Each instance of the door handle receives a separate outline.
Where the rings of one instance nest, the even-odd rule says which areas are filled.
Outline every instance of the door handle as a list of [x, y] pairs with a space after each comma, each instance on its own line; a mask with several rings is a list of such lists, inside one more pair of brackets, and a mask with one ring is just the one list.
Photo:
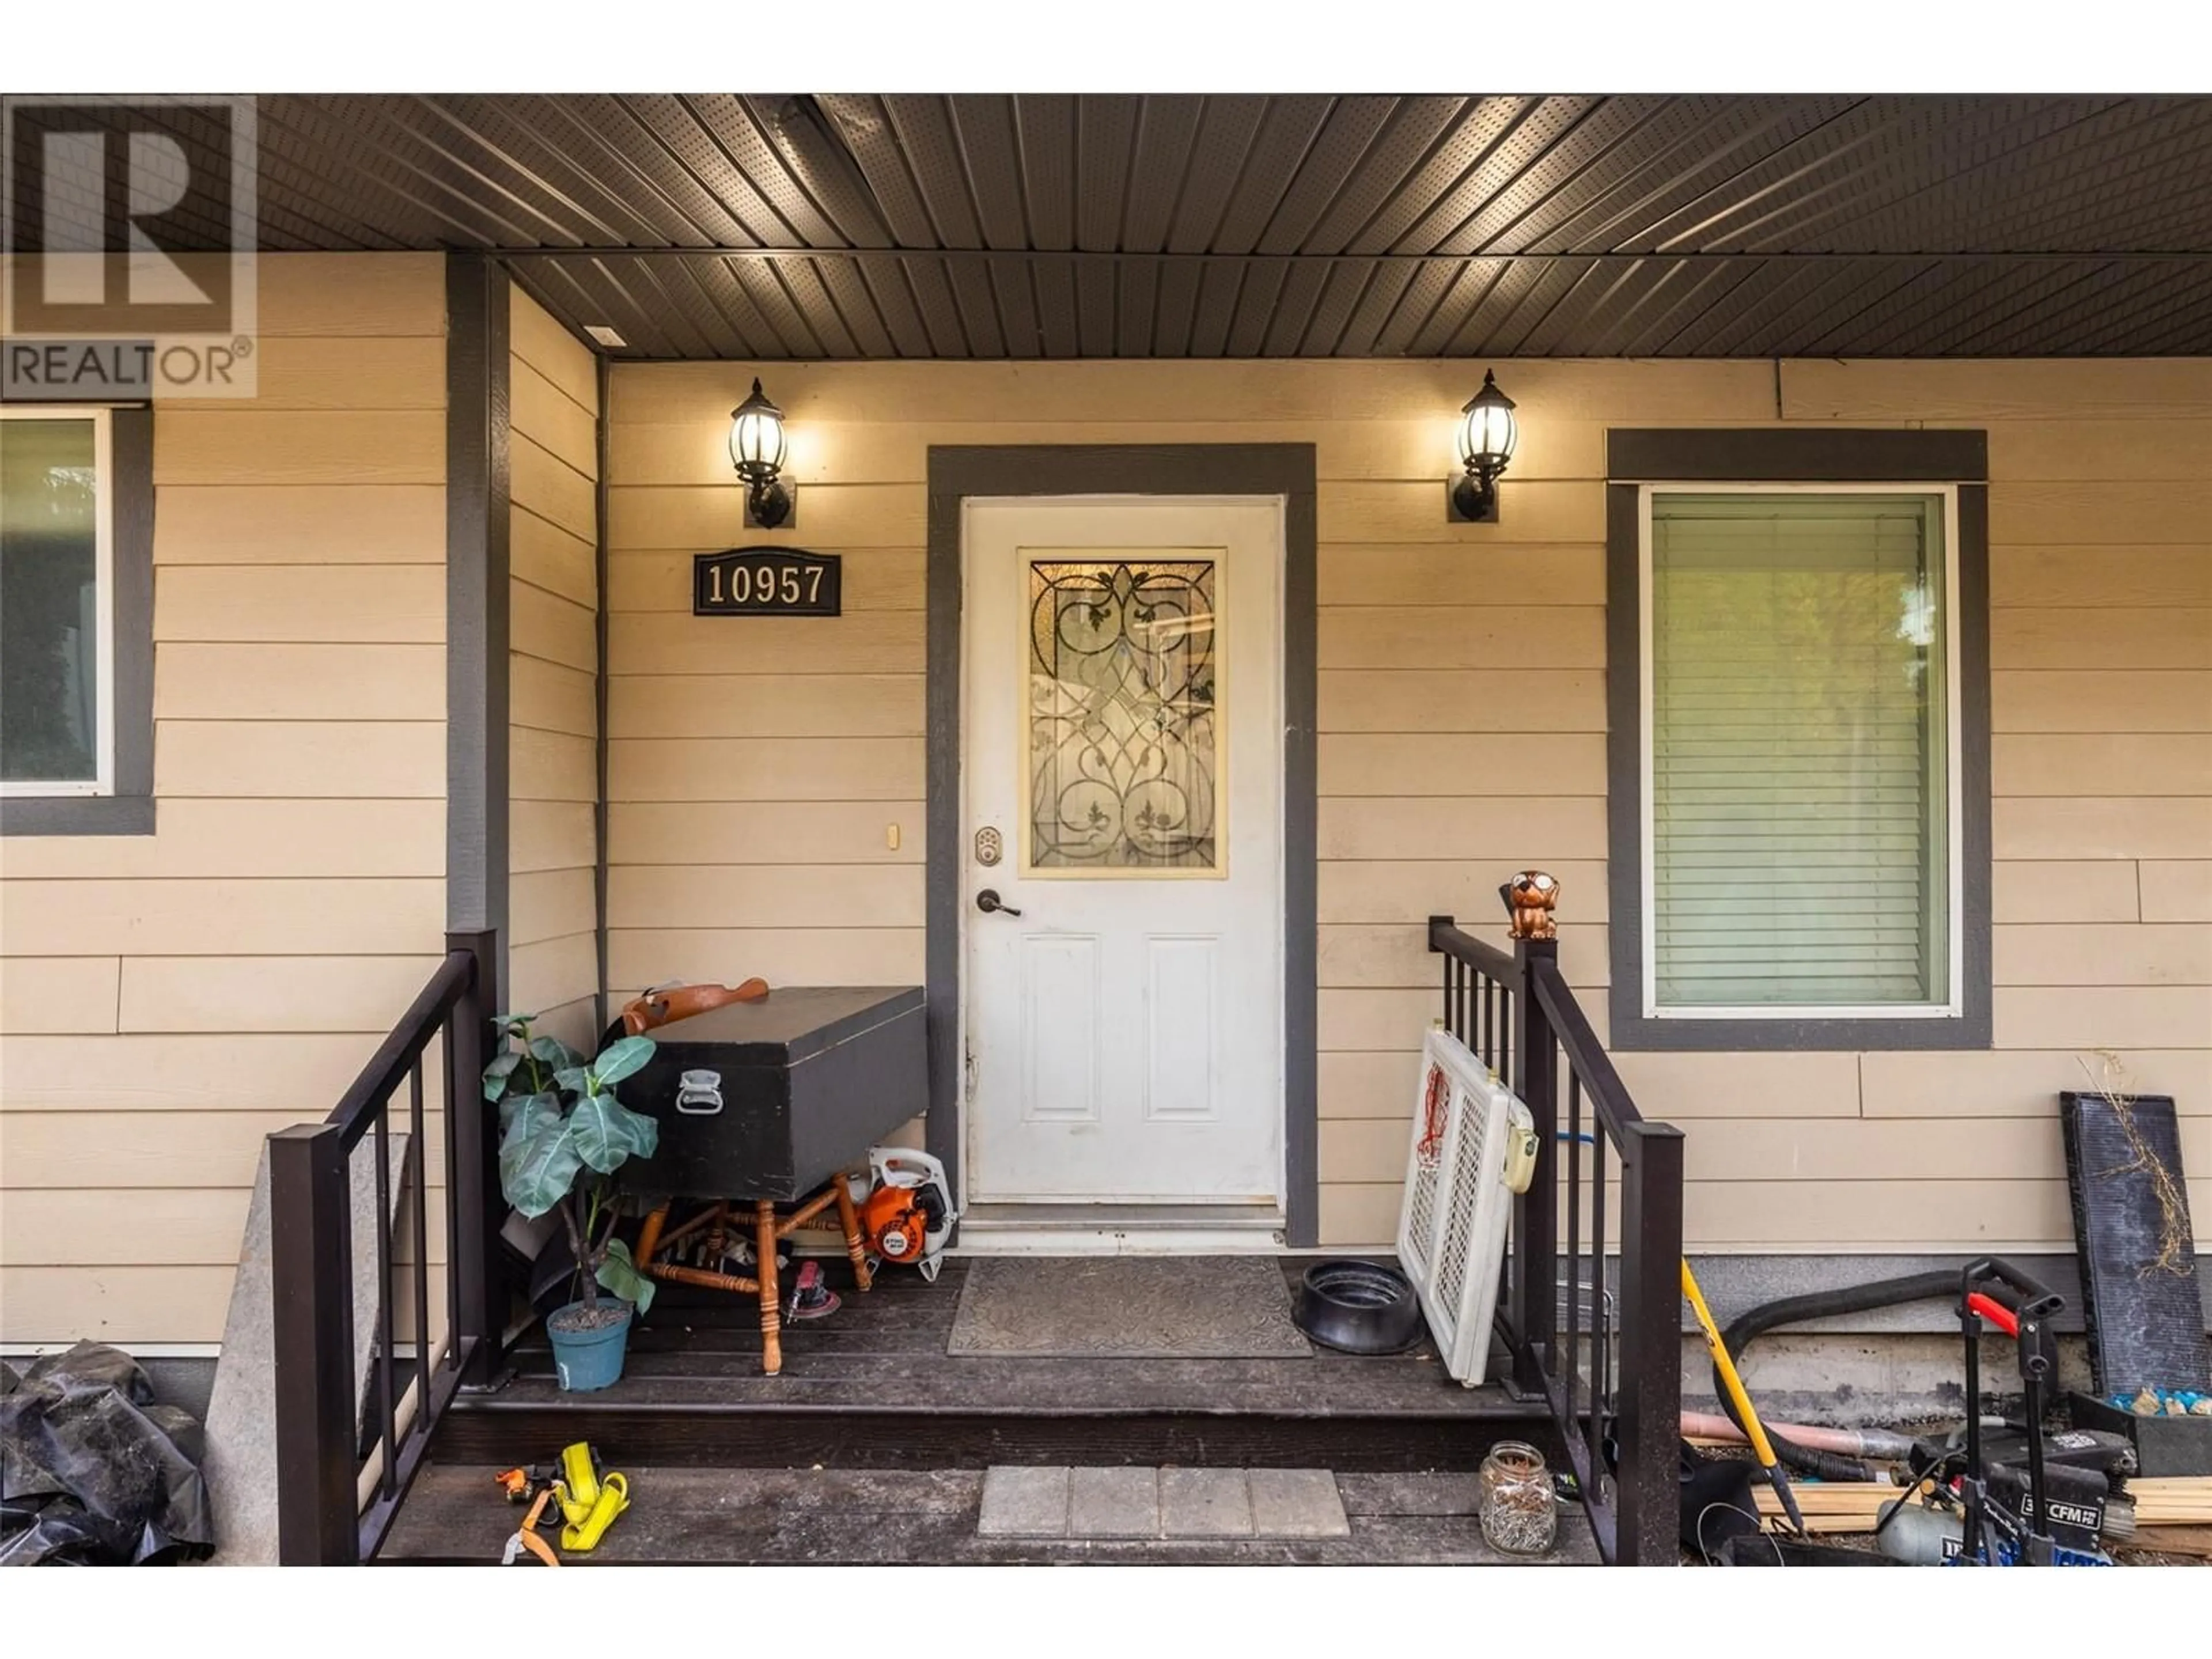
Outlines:
[[1007, 915], [1019, 917], [1023, 913], [1019, 908], [1005, 903], [995, 890], [987, 888], [978, 892], [975, 902], [978, 909], [986, 913], [1002, 913]]

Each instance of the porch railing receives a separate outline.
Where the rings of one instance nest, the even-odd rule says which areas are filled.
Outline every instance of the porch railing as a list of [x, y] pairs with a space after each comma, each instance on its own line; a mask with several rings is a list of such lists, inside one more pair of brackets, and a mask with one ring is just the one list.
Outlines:
[[[326, 1121], [272, 1133], [269, 1144], [278, 1558], [283, 1565], [350, 1565], [371, 1559], [395, 1516], [441, 1416], [461, 1385], [487, 1382], [499, 1358], [503, 1309], [496, 1297], [487, 1220], [495, 1164], [479, 1080], [492, 1001], [493, 933], [448, 934], [448, 953]], [[435, 1218], [428, 1174], [425, 1069], [436, 1041], [445, 1185]], [[356, 1152], [365, 1148], [374, 1207], [373, 1250], [362, 1256], [354, 1237]], [[372, 1285], [375, 1300], [365, 1366], [355, 1293], [357, 1271]], [[442, 1318], [433, 1318], [430, 1243], [434, 1234], [444, 1249]], [[395, 1117], [404, 1109], [406, 1140], [396, 1169], [392, 1153]], [[404, 1295], [410, 1315], [403, 1362], [399, 1301]]]
[[1513, 1088], [1530, 1110], [1540, 1146], [1536, 1178], [1513, 1206], [1507, 1277], [1497, 1326], [1512, 1357], [1514, 1389], [1544, 1401], [1565, 1441], [1601, 1554], [1611, 1565], [1674, 1564], [1677, 1559], [1683, 1139], [1673, 1126], [1644, 1120], [1560, 972], [1553, 939], [1516, 939], [1510, 953], [1466, 933], [1447, 915], [1429, 921], [1430, 951], [1443, 955], [1444, 1024]]

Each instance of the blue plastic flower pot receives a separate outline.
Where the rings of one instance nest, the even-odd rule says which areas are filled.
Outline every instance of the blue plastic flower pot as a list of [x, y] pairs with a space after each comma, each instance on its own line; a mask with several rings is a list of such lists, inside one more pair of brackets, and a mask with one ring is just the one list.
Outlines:
[[619, 1317], [601, 1325], [581, 1329], [569, 1328], [586, 1304], [573, 1302], [549, 1315], [546, 1321], [561, 1389], [573, 1393], [601, 1390], [619, 1380], [623, 1370], [627, 1338], [634, 1311], [629, 1303], [603, 1297], [599, 1309], [618, 1310]]

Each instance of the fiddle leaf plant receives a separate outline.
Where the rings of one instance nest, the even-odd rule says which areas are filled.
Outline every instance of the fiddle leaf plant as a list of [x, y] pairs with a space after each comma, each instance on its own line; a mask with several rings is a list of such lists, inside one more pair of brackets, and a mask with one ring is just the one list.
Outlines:
[[657, 1045], [643, 1036], [621, 1037], [588, 1061], [557, 1038], [532, 1032], [535, 1014], [507, 1014], [494, 1021], [502, 1046], [482, 1074], [484, 1099], [498, 1107], [501, 1128], [498, 1164], [503, 1195], [526, 1218], [558, 1211], [578, 1267], [581, 1302], [596, 1309], [600, 1291], [631, 1302], [641, 1314], [650, 1307], [656, 1283], [640, 1270], [625, 1243], [613, 1237], [621, 1213], [612, 1176], [629, 1158], [651, 1158], [658, 1145], [658, 1122], [621, 1104], [613, 1089], [647, 1064]]

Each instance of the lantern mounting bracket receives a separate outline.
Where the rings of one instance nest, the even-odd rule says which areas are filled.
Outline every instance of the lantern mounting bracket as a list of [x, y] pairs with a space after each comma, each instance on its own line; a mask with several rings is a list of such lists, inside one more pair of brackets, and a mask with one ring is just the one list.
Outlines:
[[746, 528], [766, 530], [796, 527], [796, 485], [780, 479], [767, 479], [747, 486], [743, 519]]
[[1495, 473], [1484, 470], [1447, 482], [1447, 521], [1456, 523], [1494, 524], [1498, 523], [1498, 495]]

